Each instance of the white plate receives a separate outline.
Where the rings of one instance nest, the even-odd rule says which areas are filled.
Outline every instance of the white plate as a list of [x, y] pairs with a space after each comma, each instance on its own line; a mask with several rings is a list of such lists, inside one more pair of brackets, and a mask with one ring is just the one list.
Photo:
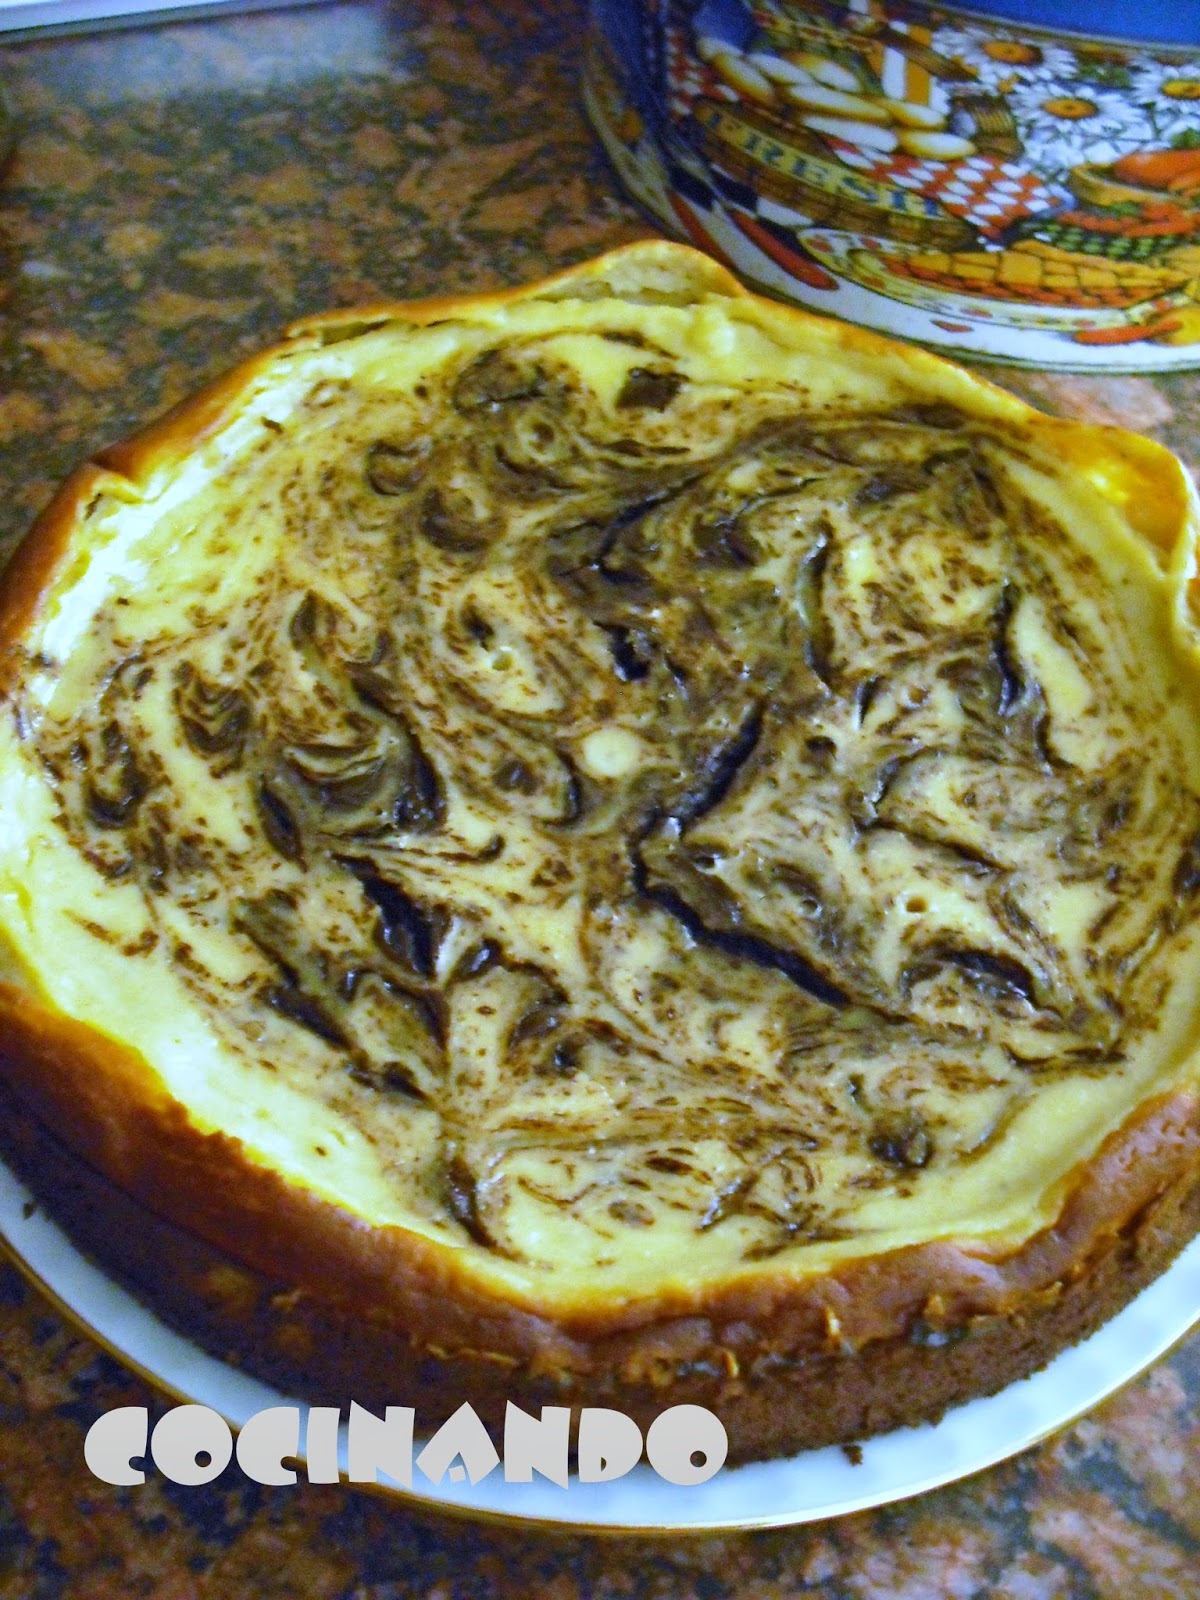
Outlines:
[[[1163, 1276], [1086, 1342], [1062, 1354], [1044, 1370], [993, 1397], [971, 1402], [947, 1414], [938, 1425], [898, 1430], [862, 1443], [862, 1461], [855, 1466], [840, 1446], [806, 1452], [790, 1458], [723, 1469], [704, 1484], [688, 1487], [667, 1483], [643, 1463], [621, 1479], [602, 1484], [506, 1483], [499, 1467], [478, 1483], [428, 1483], [415, 1468], [413, 1490], [383, 1485], [389, 1495], [472, 1516], [614, 1531], [697, 1533], [796, 1524], [869, 1508], [924, 1492], [998, 1463], [1054, 1432], [1129, 1381], [1184, 1336], [1200, 1317], [1200, 1243], [1198, 1238]], [[6, 1166], [0, 1163], [0, 1230], [21, 1268], [77, 1323], [124, 1363], [176, 1399], [209, 1406], [236, 1428], [261, 1409], [299, 1402], [208, 1355], [162, 1322], [76, 1249]], [[396, 1395], [396, 1405], [412, 1404], [412, 1396]]]

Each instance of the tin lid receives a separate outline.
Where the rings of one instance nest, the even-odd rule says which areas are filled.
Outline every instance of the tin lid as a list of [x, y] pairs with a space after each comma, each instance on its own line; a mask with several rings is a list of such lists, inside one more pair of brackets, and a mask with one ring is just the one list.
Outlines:
[[1085, 6], [1078, 0], [990, 0], [984, 5], [954, 5], [956, 11], [1094, 38], [1200, 47], [1200, 0], [1163, 0], [1157, 5], [1133, 7], [1125, 0], [1089, 0]]

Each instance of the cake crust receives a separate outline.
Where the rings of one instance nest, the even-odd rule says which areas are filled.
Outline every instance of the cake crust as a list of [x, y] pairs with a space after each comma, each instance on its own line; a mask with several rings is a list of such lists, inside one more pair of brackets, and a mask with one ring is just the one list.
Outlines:
[[[0, 944], [0, 1070], [17, 1107], [7, 1145], [87, 1243], [210, 1347], [269, 1377], [343, 1403], [423, 1402], [427, 1420], [438, 1421], [464, 1399], [498, 1423], [505, 1402], [617, 1405], [644, 1423], [671, 1403], [709, 1404], [727, 1425], [734, 1460], [834, 1442], [934, 1416], [961, 1399], [1005, 1387], [1102, 1322], [1167, 1265], [1200, 1225], [1200, 1102], [1190, 1066], [1110, 1128], [1092, 1152], [1046, 1186], [1039, 1223], [1022, 1237], [953, 1236], [852, 1257], [813, 1273], [770, 1259], [748, 1273], [548, 1307], [538, 1287], [483, 1274], [468, 1253], [399, 1225], [375, 1225], [252, 1157], [238, 1138], [197, 1127], [150, 1062], [116, 1038], [61, 1013], [19, 951]], [[902, 365], [915, 396], [946, 396], [1021, 449], [1054, 456], [1090, 480], [1147, 545], [1180, 562], [1195, 500], [1184, 470], [1166, 450], [1130, 434], [1049, 419], [934, 357], [755, 298], [709, 260], [675, 245], [643, 243], [526, 289], [329, 314], [297, 323], [285, 344], [244, 364], [146, 430], [77, 470], [40, 518], [0, 584], [0, 708], [29, 669], [24, 645], [55, 582], [83, 543], [94, 506], [142, 494], [178, 471], [271, 381], [279, 353], [323, 348], [390, 325], [433, 327], [460, 314], [529, 301], [627, 295], [687, 305], [711, 295], [751, 305], [768, 326], [820, 331], [821, 348]], [[95, 1218], [121, 1215], [131, 1226], [95, 1227]]]
[[[732, 1462], [768, 1458], [937, 1420], [946, 1410], [1035, 1373], [1063, 1349], [1097, 1330], [1165, 1270], [1200, 1227], [1200, 1105], [1183, 1094], [1148, 1105], [1078, 1172], [1055, 1223], [1006, 1258], [988, 1258], [951, 1245], [924, 1245], [803, 1287], [710, 1296], [694, 1306], [642, 1307], [644, 1320], [571, 1325], [482, 1303], [476, 1315], [440, 1262], [394, 1247], [383, 1258], [350, 1250], [344, 1217], [249, 1168], [237, 1152], [198, 1151], [190, 1188], [178, 1165], [139, 1177], [137, 1190], [155, 1193], [154, 1210], [82, 1160], [1, 1085], [0, 1151], [71, 1234], [166, 1320], [215, 1355], [315, 1404], [413, 1405], [419, 1428], [433, 1430], [464, 1402], [500, 1437], [508, 1401], [533, 1411], [544, 1405], [616, 1405], [645, 1429], [670, 1404], [702, 1404], [723, 1418]], [[213, 1181], [241, 1180], [260, 1207], [248, 1232], [245, 1211], [187, 1216], [188, 1204]], [[236, 1214], [239, 1247], [228, 1247]]]

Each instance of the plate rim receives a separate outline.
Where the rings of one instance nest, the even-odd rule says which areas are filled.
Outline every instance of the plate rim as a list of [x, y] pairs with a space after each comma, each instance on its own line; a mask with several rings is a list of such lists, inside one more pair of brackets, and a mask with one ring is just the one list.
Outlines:
[[[1119, 1338], [1121, 1321], [1146, 1320], [1146, 1307], [1182, 1286], [1187, 1307], [1138, 1348], [1132, 1361], [1125, 1357], [1079, 1400], [1038, 1427], [981, 1449], [978, 1458], [962, 1464], [949, 1449], [947, 1466], [916, 1473], [911, 1480], [868, 1488], [827, 1505], [795, 1505], [754, 1516], [710, 1515], [702, 1520], [649, 1522], [620, 1519], [575, 1514], [481, 1505], [448, 1494], [445, 1481], [425, 1489], [389, 1483], [354, 1483], [339, 1478], [342, 1488], [378, 1495], [417, 1513], [515, 1528], [626, 1538], [696, 1537], [813, 1524], [892, 1504], [968, 1479], [1044, 1442], [1132, 1383], [1200, 1327], [1200, 1235], [1195, 1237], [1160, 1276], [1088, 1338], [1064, 1350], [1042, 1369], [996, 1393], [948, 1410], [937, 1423], [902, 1429], [862, 1441], [861, 1450], [890, 1453], [916, 1440], [928, 1460], [936, 1459], [939, 1428], [952, 1436], [975, 1408], [1004, 1410], [1007, 1395], [1052, 1389], [1063, 1363], [1086, 1363], [1103, 1343]], [[149, 1318], [148, 1336], [166, 1336], [184, 1357], [213, 1365], [236, 1384], [247, 1385], [257, 1402], [250, 1414], [276, 1403], [307, 1409], [305, 1402], [216, 1357], [160, 1317], [73, 1241], [38, 1196], [0, 1159], [0, 1253], [64, 1320], [159, 1395], [177, 1404], [203, 1404], [218, 1412], [236, 1434], [242, 1424], [220, 1396], [186, 1389], [98, 1327], [63, 1287], [63, 1273], [83, 1266], [85, 1283], [92, 1274], [97, 1291], [115, 1296], [117, 1306], [139, 1322]], [[721, 1469], [722, 1473], [764, 1471], [783, 1479], [815, 1458], [845, 1455], [842, 1445]], [[45, 1235], [44, 1250], [57, 1250], [66, 1265], [47, 1278], [44, 1261], [32, 1261], [14, 1234], [31, 1223]], [[633, 1470], [666, 1495], [695, 1492], [660, 1480], [644, 1462]], [[574, 1480], [568, 1491], [541, 1480], [529, 1487], [586, 1500], [587, 1488]], [[303, 1446], [292, 1459], [306, 1463]], [[697, 1488], [718, 1483], [721, 1472]], [[299, 1471], [295, 1487], [309, 1480]]]

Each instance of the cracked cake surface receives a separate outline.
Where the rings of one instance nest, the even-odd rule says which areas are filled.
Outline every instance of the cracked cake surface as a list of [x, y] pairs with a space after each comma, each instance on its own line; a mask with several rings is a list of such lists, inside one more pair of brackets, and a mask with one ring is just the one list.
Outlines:
[[[417, 1236], [489, 1293], [552, 1318], [748, 1283], [791, 1283], [937, 1240], [1008, 1254], [1053, 1222], [1085, 1161], [1156, 1096], [1193, 1091], [1200, 876], [1200, 759], [1188, 486], [1163, 450], [1109, 431], [1055, 423], [942, 363], [783, 311], [710, 281], [674, 294], [646, 266], [638, 293], [612, 291], [599, 265], [528, 293], [312, 323], [240, 375], [216, 403], [101, 463], [45, 527], [40, 585], [10, 579], [0, 772], [0, 915], [9, 993], [121, 1042], [200, 1138], [214, 1136], [357, 1223]], [[661, 272], [690, 253], [658, 244], [619, 254]], [[88, 1155], [136, 1193], [117, 1159]]]

